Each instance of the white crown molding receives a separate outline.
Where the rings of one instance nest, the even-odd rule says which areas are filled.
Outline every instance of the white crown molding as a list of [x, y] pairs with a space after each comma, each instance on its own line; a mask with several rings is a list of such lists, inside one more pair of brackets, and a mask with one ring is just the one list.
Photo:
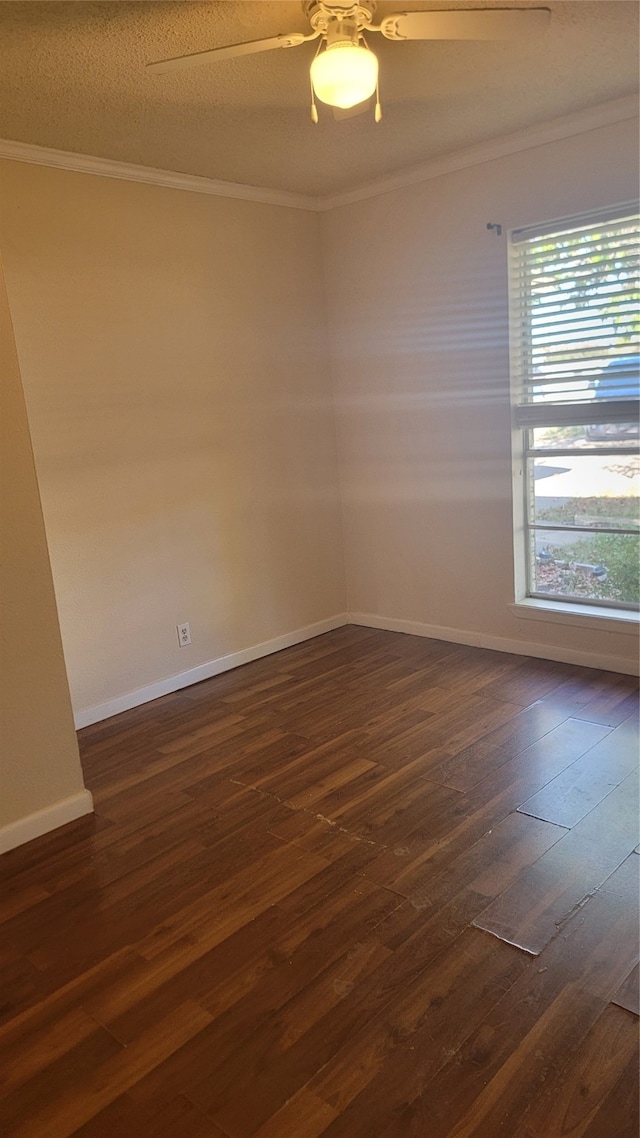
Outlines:
[[181, 173], [71, 152], [16, 141], [0, 139], [0, 158], [87, 174], [161, 186], [168, 188], [312, 211], [317, 211], [319, 207], [317, 198], [301, 194], [212, 179], [196, 175]]
[[323, 212], [420, 183], [454, 172], [523, 151], [619, 122], [636, 118], [640, 110], [637, 96], [627, 96], [523, 129], [476, 145], [431, 159], [417, 166], [406, 168], [346, 192], [320, 198], [318, 208]]
[[117, 179], [162, 186], [169, 188], [257, 202], [316, 212], [324, 212], [425, 181], [522, 151], [637, 117], [640, 111], [637, 96], [626, 96], [463, 149], [431, 159], [419, 165], [404, 169], [341, 193], [320, 197], [219, 180], [122, 162], [15, 141], [0, 139], [0, 158]]

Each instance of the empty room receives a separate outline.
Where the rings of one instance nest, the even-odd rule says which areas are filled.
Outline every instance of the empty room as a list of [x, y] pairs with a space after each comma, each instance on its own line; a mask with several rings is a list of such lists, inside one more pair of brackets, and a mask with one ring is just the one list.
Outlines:
[[0, 1132], [4, 1138], [630, 1138], [638, 1135], [638, 639], [640, 596], [640, 281], [638, 4], [633, 0], [214, 0], [0, 0], [1, 681], [0, 686]]

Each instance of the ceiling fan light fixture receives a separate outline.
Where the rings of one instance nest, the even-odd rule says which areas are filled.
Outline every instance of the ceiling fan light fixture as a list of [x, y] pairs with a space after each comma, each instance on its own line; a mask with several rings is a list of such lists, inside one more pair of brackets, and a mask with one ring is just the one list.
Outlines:
[[344, 109], [348, 109], [368, 99], [376, 89], [378, 74], [378, 60], [374, 53], [367, 48], [348, 40], [343, 40], [328, 44], [326, 50], [316, 55], [311, 65], [311, 81], [317, 98], [328, 105]]

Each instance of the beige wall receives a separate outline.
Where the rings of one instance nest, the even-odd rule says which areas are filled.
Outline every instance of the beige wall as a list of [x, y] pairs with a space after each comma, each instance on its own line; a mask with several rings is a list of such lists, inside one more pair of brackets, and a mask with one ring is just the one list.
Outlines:
[[634, 198], [638, 187], [637, 123], [626, 122], [525, 151], [331, 211], [324, 216], [325, 265], [345, 513], [345, 547], [349, 611], [481, 635], [637, 661], [636, 637], [517, 618], [508, 608], [514, 597], [513, 573], [506, 241], [486, 229], [487, 222], [499, 222], [505, 230]]
[[3, 614], [0, 629], [0, 850], [6, 849], [91, 809], [91, 798], [84, 790], [64, 663], [50, 567], [27, 420], [2, 269], [0, 265], [0, 536], [1, 540], [0, 587]]
[[[319, 262], [319, 218], [314, 213], [6, 162], [2, 165], [3, 227], [1, 237], [50, 549], [74, 709], [81, 712], [128, 692], [341, 613], [345, 605], [336, 455]], [[179, 649], [174, 625], [191, 623], [192, 647]]]
[[[0, 164], [3, 188], [3, 246], [74, 706], [80, 714], [133, 691], [344, 612], [508, 643], [634, 663], [637, 650], [632, 636], [518, 618], [508, 608], [513, 599], [511, 465], [509, 439], [506, 241], [485, 230], [489, 220], [509, 228], [630, 198], [638, 188], [636, 124], [623, 123], [536, 148], [332, 211], [324, 215], [7, 162]], [[327, 344], [337, 405], [348, 594], [346, 588]], [[193, 645], [179, 650], [174, 624], [191, 622]]]

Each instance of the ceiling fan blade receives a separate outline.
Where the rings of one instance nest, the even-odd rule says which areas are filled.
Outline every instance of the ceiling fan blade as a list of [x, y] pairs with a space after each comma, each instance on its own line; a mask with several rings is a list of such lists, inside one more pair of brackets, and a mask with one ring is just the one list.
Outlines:
[[316, 36], [306, 36], [301, 33], [293, 33], [288, 35], [282, 34], [274, 37], [234, 44], [181, 56], [151, 62], [146, 65], [147, 70], [158, 72], [164, 72], [197, 66], [224, 58], [228, 58], [288, 47], [295, 47]]
[[506, 40], [529, 37], [544, 30], [549, 24], [551, 13], [548, 8], [532, 8], [528, 9], [488, 9], [406, 12], [389, 16], [382, 20], [379, 29], [385, 37], [394, 40]]

